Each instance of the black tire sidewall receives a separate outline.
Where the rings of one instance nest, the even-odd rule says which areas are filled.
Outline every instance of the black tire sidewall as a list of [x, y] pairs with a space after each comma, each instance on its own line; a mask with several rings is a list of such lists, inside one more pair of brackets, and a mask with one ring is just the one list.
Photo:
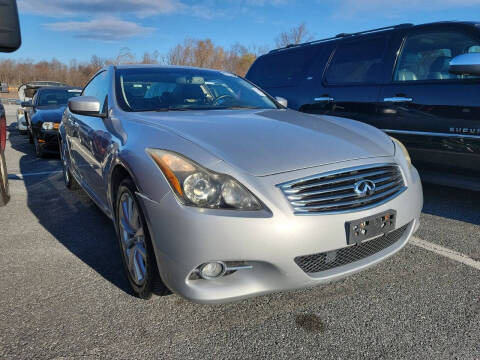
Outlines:
[[[73, 179], [73, 177], [69, 168], [66, 151], [65, 152], [63, 141], [59, 140], [60, 157], [62, 162], [63, 176], [65, 185], [68, 189], [72, 189], [75, 188], [75, 179]], [[64, 173], [68, 173], [68, 181], [66, 175], [66, 174]], [[63, 163], [66, 162], [66, 164]]]
[[4, 152], [0, 151], [0, 168], [1, 166], [0, 173], [0, 205], [4, 205], [8, 202], [10, 198], [9, 189], [8, 174]]
[[42, 157], [43, 155], [43, 151], [39, 142], [38, 143], [38, 138], [35, 134], [33, 136], [33, 140], [35, 151], [37, 157]]

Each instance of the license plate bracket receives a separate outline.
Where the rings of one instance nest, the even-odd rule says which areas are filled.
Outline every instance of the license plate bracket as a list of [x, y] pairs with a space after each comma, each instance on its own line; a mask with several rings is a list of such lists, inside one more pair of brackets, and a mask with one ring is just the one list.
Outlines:
[[397, 214], [395, 210], [389, 210], [384, 212], [357, 220], [348, 222], [345, 223], [347, 243], [349, 245], [358, 244], [365, 240], [370, 239], [379, 235], [382, 235], [395, 229], [396, 217]]

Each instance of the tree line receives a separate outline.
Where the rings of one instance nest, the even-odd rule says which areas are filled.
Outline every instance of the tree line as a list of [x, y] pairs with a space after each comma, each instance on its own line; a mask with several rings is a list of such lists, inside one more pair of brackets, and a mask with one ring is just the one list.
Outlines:
[[[10, 87], [17, 87], [24, 83], [37, 80], [57, 81], [74, 86], [83, 86], [94, 73], [104, 66], [108, 65], [133, 64], [158, 64], [192, 66], [210, 68], [227, 71], [243, 76], [258, 56], [268, 51], [265, 47], [247, 47], [241, 44], [236, 44], [228, 48], [217, 45], [210, 39], [201, 40], [188, 38], [175, 46], [165, 55], [161, 55], [156, 51], [150, 53], [146, 51], [142, 56], [138, 57], [127, 48], [122, 48], [116, 58], [101, 58], [93, 54], [89, 62], [80, 62], [73, 60], [66, 64], [54, 59], [47, 61], [22, 60], [4, 59], [0, 60], [0, 81], [8, 83]], [[298, 26], [279, 34], [275, 41], [276, 47], [280, 47], [312, 40], [312, 34], [307, 30], [306, 25], [303, 23]]]

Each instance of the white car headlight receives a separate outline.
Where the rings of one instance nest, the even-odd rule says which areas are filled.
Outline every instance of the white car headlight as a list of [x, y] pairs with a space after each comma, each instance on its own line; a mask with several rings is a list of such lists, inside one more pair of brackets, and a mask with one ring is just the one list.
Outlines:
[[390, 137], [394, 143], [395, 145], [396, 150], [397, 148], [401, 150], [406, 159], [409, 166], [410, 168], [412, 165], [412, 164], [410, 156], [407, 149], [406, 148], [403, 144], [402, 142], [401, 142], [397, 139], [393, 137]]
[[168, 151], [156, 149], [147, 149], [147, 152], [158, 166], [166, 178], [176, 196], [183, 204], [203, 208], [247, 210], [259, 210], [263, 207], [260, 202], [253, 194], [237, 181], [233, 178], [224, 174], [219, 174], [207, 169], [192, 161], [176, 153]]
[[50, 130], [54, 129], [54, 123], [52, 122], [45, 122], [42, 124], [42, 128], [45, 130]]

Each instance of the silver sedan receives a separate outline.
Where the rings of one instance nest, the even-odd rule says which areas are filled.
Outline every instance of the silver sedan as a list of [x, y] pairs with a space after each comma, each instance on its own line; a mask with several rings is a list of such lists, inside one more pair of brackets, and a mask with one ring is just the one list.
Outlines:
[[81, 96], [70, 100], [59, 130], [64, 176], [67, 187], [81, 186], [114, 223], [127, 276], [136, 295], [143, 298], [172, 291], [195, 302], [220, 303], [272, 292], [320, 285], [353, 274], [386, 259], [401, 249], [418, 226], [423, 199], [419, 176], [402, 144], [369, 125], [341, 118], [311, 115], [286, 109], [284, 99], [274, 99], [251, 83], [230, 73], [195, 68], [146, 66], [110, 66], [98, 72], [86, 86]]

